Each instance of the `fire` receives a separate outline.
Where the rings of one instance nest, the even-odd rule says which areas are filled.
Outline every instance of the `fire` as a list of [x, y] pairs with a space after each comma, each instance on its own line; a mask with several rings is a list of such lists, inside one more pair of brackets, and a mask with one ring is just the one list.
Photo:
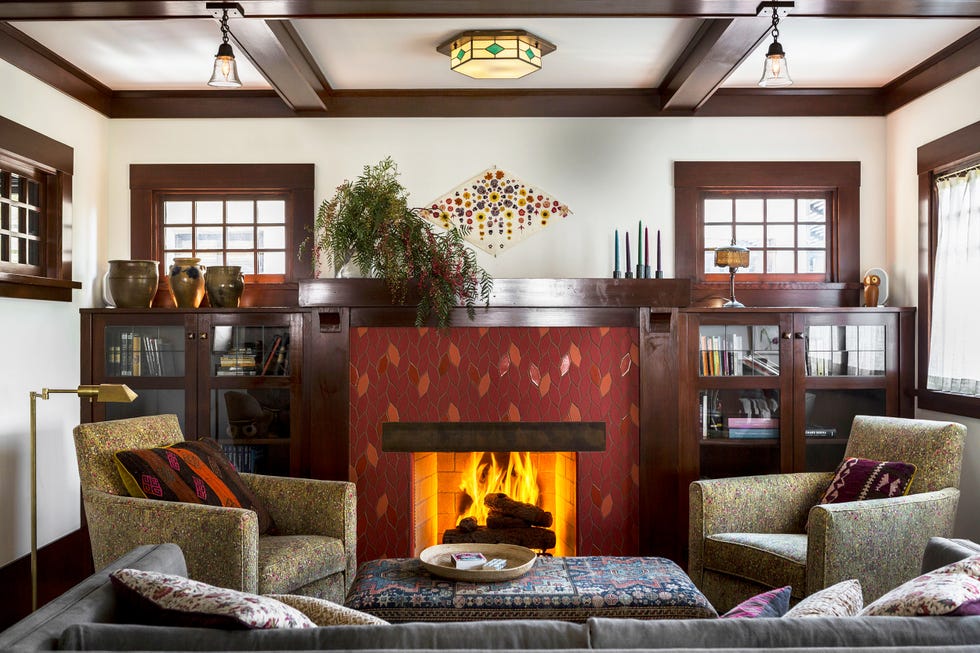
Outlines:
[[489, 512], [483, 500], [488, 494], [503, 493], [517, 501], [538, 505], [539, 495], [538, 471], [532, 460], [529, 452], [510, 452], [505, 466], [498, 465], [495, 454], [486, 455], [482, 452], [472, 452], [468, 463], [462, 471], [459, 489], [466, 493], [473, 501], [467, 510], [457, 517], [457, 521], [467, 517], [473, 517], [481, 524], [485, 524]]

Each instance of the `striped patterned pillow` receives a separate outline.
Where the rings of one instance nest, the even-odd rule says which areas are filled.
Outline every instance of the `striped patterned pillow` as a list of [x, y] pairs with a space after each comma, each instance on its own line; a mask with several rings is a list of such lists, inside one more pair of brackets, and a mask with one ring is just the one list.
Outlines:
[[125, 486], [132, 497], [250, 509], [258, 514], [260, 534], [274, 533], [275, 525], [267, 509], [248, 487], [214, 440], [205, 440], [179, 442], [168, 447], [119, 451], [114, 454], [115, 463]]

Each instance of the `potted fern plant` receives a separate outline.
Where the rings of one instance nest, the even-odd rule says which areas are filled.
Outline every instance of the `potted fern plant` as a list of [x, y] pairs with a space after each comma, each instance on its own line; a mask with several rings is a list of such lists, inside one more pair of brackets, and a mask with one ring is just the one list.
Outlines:
[[477, 262], [474, 252], [465, 244], [464, 233], [457, 228], [439, 233], [408, 204], [408, 193], [398, 178], [397, 164], [389, 157], [374, 165], [366, 165], [355, 181], [344, 180], [331, 199], [323, 201], [318, 210], [310, 240], [315, 261], [324, 254], [337, 271], [352, 266], [385, 280], [394, 301], [403, 302], [411, 288], [418, 294], [416, 324], [422, 326], [432, 317], [439, 327], [449, 326], [454, 306], [464, 306], [470, 319], [474, 318], [477, 301], [488, 305], [493, 279]]

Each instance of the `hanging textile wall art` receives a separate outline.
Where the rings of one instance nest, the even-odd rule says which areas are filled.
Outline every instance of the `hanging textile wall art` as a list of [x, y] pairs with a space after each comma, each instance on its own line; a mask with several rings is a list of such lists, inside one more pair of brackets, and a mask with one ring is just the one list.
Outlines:
[[492, 167], [480, 173], [432, 201], [420, 213], [425, 219], [448, 230], [454, 227], [469, 228], [469, 232], [464, 236], [467, 241], [495, 256], [507, 250], [555, 221], [571, 214], [568, 206], [534, 186], [521, 180], [511, 173]]

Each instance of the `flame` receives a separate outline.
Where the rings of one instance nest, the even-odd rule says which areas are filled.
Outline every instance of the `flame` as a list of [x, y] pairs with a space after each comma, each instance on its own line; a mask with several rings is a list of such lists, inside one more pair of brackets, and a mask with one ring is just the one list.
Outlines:
[[473, 517], [481, 524], [485, 524], [489, 511], [483, 499], [489, 494], [504, 493], [514, 500], [538, 506], [539, 496], [538, 471], [532, 461], [530, 452], [510, 452], [505, 466], [498, 465], [495, 454], [486, 455], [482, 452], [471, 452], [469, 461], [462, 471], [459, 489], [467, 494], [472, 500], [471, 505], [463, 512], [457, 516], [456, 523], [467, 517]]

